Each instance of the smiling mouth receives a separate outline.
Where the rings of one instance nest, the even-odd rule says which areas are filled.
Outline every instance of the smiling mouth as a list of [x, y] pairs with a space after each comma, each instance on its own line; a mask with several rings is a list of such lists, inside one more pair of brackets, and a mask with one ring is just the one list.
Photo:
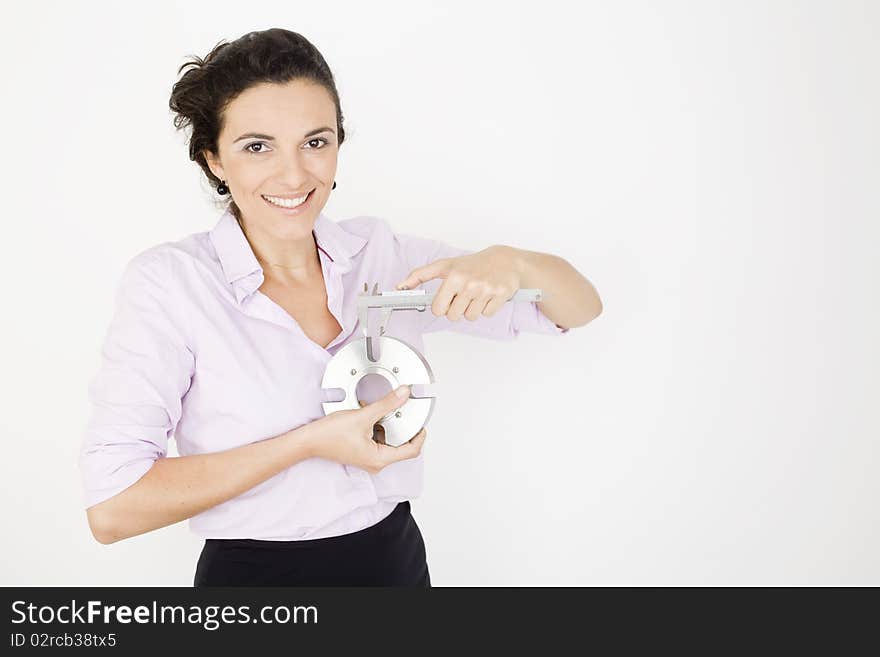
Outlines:
[[[308, 204], [312, 198], [316, 188], [313, 188], [299, 204], [291, 205], [283, 200], [279, 202], [269, 200], [265, 195], [261, 195], [261, 198], [270, 206], [283, 210], [294, 211], [304, 207]], [[272, 197], [276, 199], [281, 197]]]

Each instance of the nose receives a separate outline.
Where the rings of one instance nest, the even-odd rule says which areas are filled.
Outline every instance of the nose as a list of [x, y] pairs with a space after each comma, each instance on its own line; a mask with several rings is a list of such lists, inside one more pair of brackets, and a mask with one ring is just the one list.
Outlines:
[[311, 176], [302, 153], [295, 148], [291, 151], [283, 152], [277, 160], [279, 163], [279, 168], [276, 174], [275, 178], [286, 187], [292, 190], [301, 190], [309, 184]]

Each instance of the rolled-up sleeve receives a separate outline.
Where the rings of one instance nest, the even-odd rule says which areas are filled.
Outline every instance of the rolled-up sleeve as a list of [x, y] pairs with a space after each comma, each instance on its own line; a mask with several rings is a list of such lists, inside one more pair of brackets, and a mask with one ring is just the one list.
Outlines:
[[[506, 302], [491, 318], [483, 315], [472, 321], [463, 316], [459, 321], [451, 321], [445, 316], [436, 317], [429, 307], [420, 314], [422, 333], [447, 330], [498, 340], [513, 340], [521, 332], [563, 335], [570, 332], [569, 328], [559, 327], [542, 312], [537, 302]], [[396, 252], [405, 264], [407, 272], [426, 265], [439, 259], [471, 254], [475, 251], [455, 247], [440, 241], [396, 232], [394, 236]], [[435, 294], [443, 283], [443, 279], [432, 279], [419, 286], [430, 294]]]
[[89, 384], [90, 417], [82, 439], [79, 461], [85, 508], [106, 500], [132, 485], [150, 469], [156, 460], [167, 455], [167, 443], [181, 416], [182, 399], [190, 385], [195, 360], [185, 338], [186, 326], [170, 275], [170, 259], [155, 247], [138, 255], [127, 264], [116, 292], [114, 313], [104, 339], [99, 369]]

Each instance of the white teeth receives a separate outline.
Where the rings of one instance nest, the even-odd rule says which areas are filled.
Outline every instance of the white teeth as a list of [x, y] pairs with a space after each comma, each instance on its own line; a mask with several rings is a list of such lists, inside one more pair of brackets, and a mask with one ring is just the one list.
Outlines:
[[285, 199], [263, 195], [262, 197], [269, 202], [275, 205], [288, 208], [293, 208], [303, 203], [309, 195], [307, 194], [301, 197], [293, 199]]

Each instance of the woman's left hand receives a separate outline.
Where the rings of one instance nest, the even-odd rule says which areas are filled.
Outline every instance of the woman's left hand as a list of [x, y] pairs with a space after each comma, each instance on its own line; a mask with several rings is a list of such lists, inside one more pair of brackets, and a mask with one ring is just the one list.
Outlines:
[[435, 316], [445, 315], [450, 321], [458, 321], [462, 316], [473, 322], [481, 316], [491, 317], [520, 289], [521, 275], [516, 248], [503, 245], [493, 245], [479, 252], [457, 257], [440, 259], [414, 270], [398, 285], [396, 289], [410, 289], [435, 278], [445, 279], [434, 296], [431, 309]]

